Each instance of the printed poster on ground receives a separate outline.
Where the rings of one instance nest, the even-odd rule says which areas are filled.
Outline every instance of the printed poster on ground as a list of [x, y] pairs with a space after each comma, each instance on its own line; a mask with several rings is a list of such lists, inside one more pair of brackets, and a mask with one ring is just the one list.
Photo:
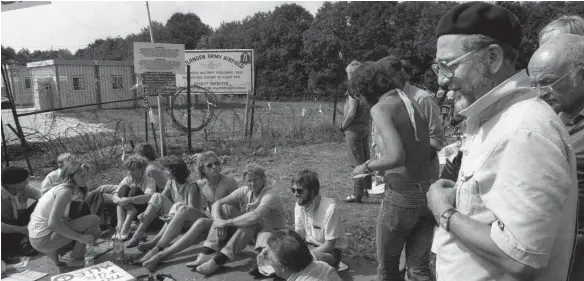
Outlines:
[[53, 276], [50, 281], [132, 281], [136, 279], [127, 272], [121, 268], [110, 261], [107, 261], [102, 263], [70, 272]]

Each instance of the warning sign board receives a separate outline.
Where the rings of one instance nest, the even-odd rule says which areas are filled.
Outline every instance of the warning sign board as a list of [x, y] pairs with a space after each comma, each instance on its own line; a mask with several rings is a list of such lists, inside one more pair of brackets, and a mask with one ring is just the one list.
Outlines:
[[176, 78], [175, 74], [171, 73], [157, 72], [142, 73], [143, 84], [145, 88], [146, 95], [170, 95], [176, 93]]
[[[185, 50], [185, 63], [190, 66], [190, 72], [191, 85], [195, 85], [208, 90], [216, 94], [247, 94], [252, 91], [254, 79], [254, 49], [219, 49], [217, 50]], [[182, 86], [186, 86], [186, 74], [178, 74], [176, 81], [177, 85]]]
[[184, 44], [151, 43], [141, 42], [134, 42], [134, 69], [135, 73], [160, 72], [179, 74], [185, 73], [186, 68], [184, 60]]

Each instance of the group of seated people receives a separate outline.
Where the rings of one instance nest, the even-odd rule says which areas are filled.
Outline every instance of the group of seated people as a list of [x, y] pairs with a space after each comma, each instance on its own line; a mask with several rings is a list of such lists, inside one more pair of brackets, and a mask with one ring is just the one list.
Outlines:
[[[86, 181], [91, 173], [91, 168], [73, 154], [67, 153], [58, 156], [58, 169], [48, 175], [39, 189], [28, 184], [28, 173], [24, 168], [10, 167], [2, 169], [2, 258], [14, 255], [44, 253], [58, 266], [82, 267], [85, 244], [94, 244], [101, 235], [102, 215], [95, 215], [95, 198], [100, 198], [99, 204], [115, 206], [117, 217], [117, 238], [125, 240], [127, 248], [137, 247], [145, 255], [135, 261], [153, 272], [161, 262], [199, 242], [206, 235], [202, 252], [188, 266], [205, 275], [210, 275], [235, 258], [247, 245], [254, 243], [258, 264], [252, 267], [250, 274], [256, 276], [277, 276], [294, 280], [341, 280], [336, 270], [340, 264], [343, 250], [348, 246], [338, 206], [333, 199], [322, 196], [317, 172], [309, 170], [298, 171], [292, 180], [289, 187], [297, 203], [294, 209], [295, 231], [287, 230], [286, 207], [273, 181], [268, 179], [264, 169], [254, 164], [248, 165], [243, 172], [244, 186], [239, 187], [235, 179], [222, 173], [222, 161], [213, 151], [200, 153], [192, 176], [187, 163], [179, 157], [169, 156], [157, 160], [150, 144], [140, 144], [123, 163], [129, 174], [117, 185], [103, 185], [88, 193]], [[148, 241], [146, 231], [156, 218], [165, 223], [155, 237]], [[66, 264], [61, 261], [63, 255], [71, 250], [70, 258]], [[27, 208], [27, 199], [32, 199], [37, 202]], [[188, 229], [185, 234], [174, 242], [184, 229]], [[138, 227], [132, 232], [134, 221]]]

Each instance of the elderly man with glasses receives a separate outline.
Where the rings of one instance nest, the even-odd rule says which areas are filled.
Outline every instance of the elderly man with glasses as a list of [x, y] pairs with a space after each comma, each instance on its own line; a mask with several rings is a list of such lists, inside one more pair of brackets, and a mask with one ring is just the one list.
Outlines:
[[576, 157], [579, 194], [579, 207], [578, 222], [580, 229], [574, 257], [570, 280], [584, 280], [584, 254], [584, 132], [584, 36], [569, 34], [561, 34], [541, 46], [533, 55], [528, 66], [528, 72], [532, 80], [532, 85], [538, 91], [540, 98], [549, 103], [555, 111], [560, 114], [569, 132], [572, 145], [575, 151]]
[[456, 111], [466, 117], [467, 139], [457, 182], [442, 179], [433, 184], [427, 194], [428, 205], [440, 225], [434, 236], [434, 249], [437, 254], [436, 265], [437, 280], [567, 280], [575, 237], [577, 198], [575, 157], [563, 124], [557, 115], [542, 99], [533, 99], [537, 94], [524, 71], [516, 72], [514, 67], [522, 35], [522, 29], [517, 17], [503, 7], [481, 2], [469, 2], [458, 5], [443, 16], [437, 27], [437, 61], [433, 68], [438, 75], [439, 84], [454, 92]]
[[[198, 256], [197, 260], [187, 266], [196, 268], [199, 273], [209, 275], [215, 272], [229, 260], [234, 261], [235, 255], [240, 252], [254, 239], [256, 240], [255, 251], [266, 247], [266, 241], [274, 230], [284, 229], [286, 225], [286, 217], [284, 204], [276, 189], [268, 183], [264, 169], [255, 165], [249, 165], [244, 171], [243, 176], [248, 185], [237, 189], [227, 196], [217, 200], [211, 207], [211, 215], [214, 220], [210, 231], [204, 244], [203, 252]], [[243, 214], [234, 218], [225, 219], [222, 210], [222, 205], [239, 205], [243, 207]], [[237, 227], [236, 231], [222, 248], [219, 242], [224, 237], [228, 235], [226, 231], [228, 227]]]

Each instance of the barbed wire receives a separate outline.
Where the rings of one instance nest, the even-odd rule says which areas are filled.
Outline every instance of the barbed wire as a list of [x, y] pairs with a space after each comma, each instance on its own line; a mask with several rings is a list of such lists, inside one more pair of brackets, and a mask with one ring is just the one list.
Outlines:
[[[138, 92], [134, 92], [134, 79], [130, 71], [108, 72], [97, 80], [93, 77], [85, 77], [85, 90], [76, 90], [69, 72], [63, 72], [59, 66], [59, 74], [68, 75], [67, 81], [61, 81], [54, 65], [42, 61], [37, 68], [14, 70], [11, 76], [22, 78], [30, 77], [30, 88], [14, 87], [14, 96], [24, 98], [24, 90], [29, 101], [19, 101], [23, 103], [34, 104], [34, 99], [47, 98], [39, 95], [43, 95], [42, 82], [33, 79], [42, 72], [53, 92], [50, 106], [58, 110], [33, 115], [35, 109], [20, 118], [26, 140], [42, 150], [42, 153], [54, 158], [61, 152], [70, 151], [86, 156], [91, 163], [98, 167], [105, 167], [120, 160], [122, 151], [129, 152], [127, 142], [132, 139], [136, 143], [147, 139], [146, 132], [159, 134], [159, 123], [149, 117], [145, 120], [145, 112], [157, 110], [152, 101], [157, 97], [153, 96], [145, 97]], [[187, 149], [185, 134], [203, 133], [197, 135], [197, 142], [222, 142], [232, 140], [239, 140], [244, 138], [246, 98], [235, 95], [221, 95], [195, 86], [191, 93], [198, 98], [192, 100], [190, 106], [191, 110], [192, 130], [187, 129], [186, 98], [186, 89], [173, 87], [175, 93], [165, 105], [170, 125], [166, 131], [167, 144], [177, 147], [183, 152]], [[303, 100], [295, 105], [283, 105], [279, 102], [256, 102], [254, 136], [261, 139], [261, 146], [275, 145], [274, 138], [285, 136], [298, 139], [309, 123], [319, 128], [322, 136], [328, 132], [323, 129], [329, 123], [331, 114], [335, 109], [329, 101], [315, 101], [313, 97], [302, 99]], [[60, 105], [92, 104], [97, 101], [97, 85], [92, 83], [99, 83], [100, 90], [108, 95], [102, 95], [103, 101], [120, 101], [119, 103], [103, 104], [101, 110], [97, 105], [69, 110], [59, 110]], [[149, 90], [155, 95], [168, 90], [162, 87]], [[8, 134], [8, 143], [16, 143], [16, 135]], [[144, 98], [150, 99], [148, 108], [144, 106]], [[149, 141], [158, 140], [160, 136], [153, 136]], [[123, 75], [121, 85], [118, 75]], [[3, 112], [3, 120], [8, 112]]]

